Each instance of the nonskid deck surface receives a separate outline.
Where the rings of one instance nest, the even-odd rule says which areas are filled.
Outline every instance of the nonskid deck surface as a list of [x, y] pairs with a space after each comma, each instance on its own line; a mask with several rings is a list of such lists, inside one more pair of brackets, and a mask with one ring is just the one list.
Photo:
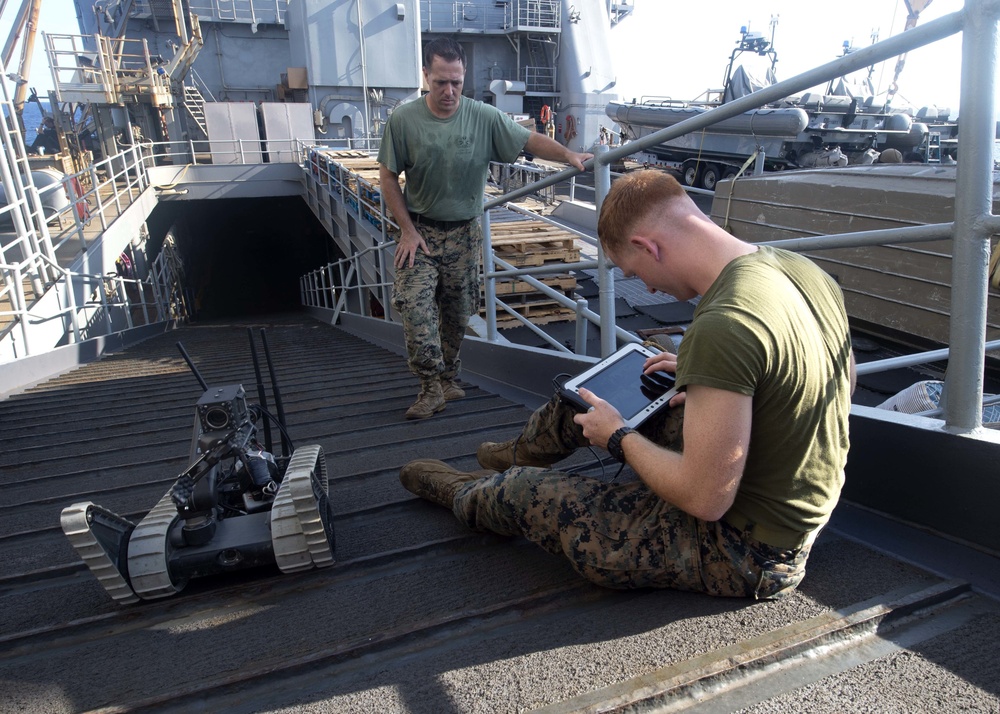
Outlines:
[[[888, 557], [829, 530], [816, 543], [803, 588], [785, 601], [755, 604], [677, 592], [614, 592], [588, 585], [561, 560], [524, 541], [469, 532], [446, 510], [414, 498], [398, 484], [399, 467], [415, 457], [434, 457], [471, 470], [479, 442], [515, 435], [529, 411], [469, 383], [466, 396], [432, 419], [415, 422], [402, 418], [419, 387], [401, 357], [305, 317], [283, 316], [183, 327], [46, 383], [0, 404], [0, 605], [0, 710], [27, 712], [148, 709], [190, 711], [193, 696], [205, 711], [455, 712], [573, 711], [597, 702], [690, 702], [706, 700], [707, 711], [875, 711], [884, 695], [901, 711], [917, 711], [936, 693], [935, 711], [995, 711], [1000, 700], [1000, 617], [994, 602], [922, 569]], [[181, 341], [209, 384], [244, 383], [249, 400], [258, 402], [246, 328], [266, 328], [291, 437], [298, 444], [320, 444], [325, 454], [336, 528], [336, 565], [282, 576], [276, 568], [192, 582], [177, 596], [131, 605], [116, 605], [79, 559], [58, 525], [62, 508], [89, 499], [135, 522], [156, 504], [188, 461], [194, 405], [202, 393], [174, 344]], [[596, 456], [582, 451], [566, 463], [578, 472], [601, 476]], [[760, 680], [746, 677], [766, 663], [779, 668]], [[732, 691], [717, 689], [732, 678], [741, 686]]]

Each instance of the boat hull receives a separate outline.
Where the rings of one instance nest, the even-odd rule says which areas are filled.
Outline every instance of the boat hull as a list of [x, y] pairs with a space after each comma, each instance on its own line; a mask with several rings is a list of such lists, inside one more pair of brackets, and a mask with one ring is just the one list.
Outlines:
[[[955, 168], [950, 166], [908, 165], [874, 165], [765, 174], [720, 184], [712, 204], [711, 217], [741, 239], [753, 242], [951, 222], [955, 205]], [[859, 329], [919, 347], [948, 344], [952, 275], [952, 240], [945, 240], [889, 246], [872, 246], [804, 252], [836, 279], [844, 291], [845, 301], [852, 323]], [[987, 311], [987, 340], [1000, 339], [1000, 292], [990, 290]], [[994, 182], [994, 212], [1000, 207], [1000, 190]]]

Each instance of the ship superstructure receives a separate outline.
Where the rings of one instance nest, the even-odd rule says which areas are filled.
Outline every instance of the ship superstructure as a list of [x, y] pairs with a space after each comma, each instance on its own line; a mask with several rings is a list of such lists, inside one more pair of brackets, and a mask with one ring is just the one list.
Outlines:
[[[603, 114], [606, 103], [618, 98], [607, 33], [631, 12], [629, 5], [608, 0], [470, 0], [462, 3], [448, 0], [364, 0], [348, 3], [326, 0], [212, 3], [202, 0], [185, 3], [157, 3], [146, 0], [109, 0], [93, 5], [77, 2], [82, 36], [45, 36], [59, 103], [89, 102], [96, 112], [108, 111], [121, 141], [130, 139], [133, 126], [147, 140], [176, 142], [198, 142], [227, 129], [226, 117], [213, 129], [210, 112], [214, 103], [306, 104], [306, 123], [297, 138], [368, 147], [377, 141], [389, 113], [397, 105], [421, 94], [421, 45], [439, 35], [456, 36], [464, 45], [469, 62], [464, 95], [495, 105], [542, 132], [549, 117], [555, 137], [579, 151], [600, 141], [601, 128], [613, 125]], [[106, 154], [117, 148], [110, 137], [102, 137]], [[104, 116], [95, 124], [100, 131], [110, 124]]]

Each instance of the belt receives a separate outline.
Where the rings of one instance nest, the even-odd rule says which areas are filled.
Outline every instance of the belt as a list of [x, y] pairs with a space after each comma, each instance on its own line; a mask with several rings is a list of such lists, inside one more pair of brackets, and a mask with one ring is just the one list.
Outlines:
[[433, 219], [414, 212], [409, 212], [412, 221], [416, 224], [426, 225], [441, 230], [450, 230], [464, 226], [476, 219], [470, 218], [459, 220], [454, 220], [450, 221]]

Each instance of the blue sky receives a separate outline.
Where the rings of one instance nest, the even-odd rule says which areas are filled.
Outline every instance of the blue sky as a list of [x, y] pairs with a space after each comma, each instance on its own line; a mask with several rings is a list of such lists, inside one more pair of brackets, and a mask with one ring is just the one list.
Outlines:
[[[79, 34], [75, 8], [72, 0], [42, 0], [39, 19], [39, 30], [36, 37], [28, 86], [37, 88], [40, 96], [44, 98], [47, 91], [52, 88], [51, 74], [45, 54], [41, 31], [59, 34]], [[9, 0], [0, 21], [0, 48], [5, 43], [20, 5], [19, 0]], [[6, 73], [16, 72], [20, 59], [22, 36], [17, 45], [10, 64], [6, 69]], [[8, 84], [8, 88], [12, 90], [14, 85]]]

